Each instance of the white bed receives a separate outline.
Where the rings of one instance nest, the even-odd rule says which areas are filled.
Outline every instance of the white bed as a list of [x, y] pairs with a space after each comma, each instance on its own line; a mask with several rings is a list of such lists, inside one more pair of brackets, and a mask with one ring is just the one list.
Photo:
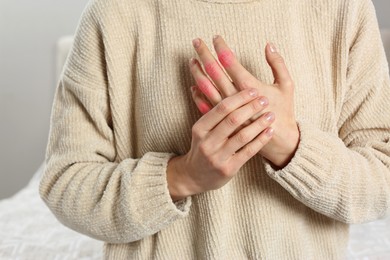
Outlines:
[[[43, 171], [44, 165], [43, 163], [40, 168], [37, 170], [27, 186], [10, 198], [0, 201], [0, 259], [25, 260], [57, 260], [102, 259], [103, 242], [98, 241], [73, 231], [60, 224], [51, 213], [40, 198], [38, 192], [39, 181]], [[373, 260], [386, 260], [390, 259], [390, 214], [385, 218], [371, 223], [359, 225], [352, 225], [350, 232], [350, 241], [348, 251], [348, 260], [366, 259]], [[64, 37], [59, 40], [57, 56], [57, 77], [60, 73], [72, 42], [72, 37]], [[383, 31], [384, 45], [389, 48], [388, 55], [390, 54], [390, 31]]]
[[28, 185], [12, 197], [0, 202], [0, 259], [25, 260], [38, 260], [93, 259], [102, 259], [103, 242], [95, 240], [86, 236], [82, 235], [67, 228], [58, 222], [40, 198], [38, 191], [39, 181], [42, 174], [44, 165], [42, 164], [30, 181]]

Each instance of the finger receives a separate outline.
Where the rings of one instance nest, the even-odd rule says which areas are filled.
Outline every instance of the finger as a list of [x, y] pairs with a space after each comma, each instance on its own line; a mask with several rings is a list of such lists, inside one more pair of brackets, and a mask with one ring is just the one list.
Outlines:
[[235, 56], [224, 40], [221, 35], [215, 35], [213, 39], [213, 43], [219, 60], [221, 64], [232, 80], [238, 90], [249, 88], [255, 84], [258, 82], [253, 75], [244, 68]]
[[254, 100], [235, 110], [227, 116], [226, 116], [224, 120], [220, 123], [211, 131], [209, 135], [210, 141], [210, 145], [217, 147], [228, 140], [231, 135], [235, 132], [237, 128], [241, 127], [242, 124], [248, 120], [255, 114], [261, 111], [265, 108], [264, 104], [268, 103], [266, 101], [265, 103], [266, 97], [261, 97]]
[[198, 38], [193, 40], [198, 42], [198, 47], [194, 42], [194, 47], [196, 51], [199, 56], [200, 60], [204, 66], [206, 72], [210, 77], [215, 84], [215, 85], [224, 97], [230, 96], [238, 92], [235, 87], [231, 81], [223, 70], [219, 63], [212, 54], [206, 44], [200, 39]]
[[204, 73], [201, 68], [199, 63], [196, 59], [192, 58], [191, 60], [190, 58], [190, 70], [194, 78], [199, 89], [208, 99], [213, 105], [215, 105], [221, 101], [222, 99], [221, 95]]
[[204, 96], [198, 88], [197, 86], [193, 86], [191, 87], [192, 97], [199, 111], [203, 114], [205, 114], [211, 110], [212, 106], [213, 105], [210, 105]]
[[291, 86], [292, 82], [293, 82], [290, 75], [284, 60], [282, 56], [278, 53], [276, 47], [271, 43], [267, 43], [266, 48], [266, 58], [267, 62], [271, 68], [272, 70], [273, 76], [274, 74], [275, 84], [281, 85], [279, 86], [283, 87], [287, 87]]
[[232, 156], [230, 158], [227, 162], [231, 161], [230, 162], [234, 161], [234, 164], [237, 168], [237, 170], [254, 156], [272, 139], [273, 135], [273, 128], [269, 127], [262, 132], [253, 140], [242, 148]]
[[272, 112], [267, 112], [260, 117], [249, 125], [242, 129], [229, 139], [225, 144], [222, 150], [224, 154], [221, 154], [221, 160], [227, 160], [234, 154], [239, 150], [250, 142], [274, 122], [275, 116]]
[[214, 107], [206, 114], [197, 121], [195, 125], [201, 132], [207, 133], [223, 120], [228, 114], [253, 100], [258, 97], [258, 89], [246, 89], [232, 96], [226, 98], [219, 103]]

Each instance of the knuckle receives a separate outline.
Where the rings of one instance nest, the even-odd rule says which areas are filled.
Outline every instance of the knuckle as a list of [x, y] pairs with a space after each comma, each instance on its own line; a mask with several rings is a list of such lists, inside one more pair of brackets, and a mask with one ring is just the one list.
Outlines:
[[252, 145], [247, 145], [245, 148], [245, 155], [248, 157], [252, 157], [257, 153], [257, 149], [254, 149], [256, 148]]
[[237, 134], [237, 138], [238, 142], [244, 144], [248, 143], [251, 139], [249, 135], [246, 133], [242, 131]]
[[206, 159], [208, 159], [208, 164], [218, 173], [220, 173], [222, 168], [224, 167], [217, 158], [214, 157], [216, 156], [210, 156]]
[[274, 58], [273, 62], [275, 63], [284, 64], [285, 63], [284, 58], [280, 55], [276, 55]]
[[291, 80], [289, 80], [283, 83], [283, 85], [289, 89], [294, 89], [294, 82]]
[[239, 125], [240, 125], [240, 121], [238, 115], [232, 114], [230, 115], [226, 118], [226, 121], [229, 126], [236, 127]]
[[218, 167], [218, 171], [220, 175], [221, 176], [226, 178], [231, 176], [231, 171], [228, 165], [224, 164], [226, 165], [222, 165]]
[[239, 89], [243, 90], [248, 89], [253, 87], [253, 84], [251, 79], [247, 76], [245, 77], [241, 80], [239, 81], [237, 85]]
[[229, 111], [229, 107], [227, 102], [223, 100], [224, 101], [222, 101], [218, 104], [216, 108], [216, 112], [222, 115], [226, 115]]
[[217, 62], [215, 61], [211, 62], [209, 62], [204, 65], [206, 66], [204, 66], [207, 73], [208, 74], [213, 78], [214, 76], [214, 78], [219, 75], [219, 66]]
[[198, 126], [198, 125], [195, 124], [195, 126], [194, 124], [191, 130], [192, 130], [192, 137], [195, 138], [200, 139], [200, 130]]
[[[204, 143], [201, 143], [198, 148], [200, 153], [203, 155], [207, 156], [209, 150], [208, 146]], [[208, 159], [211, 161], [211, 158]]]

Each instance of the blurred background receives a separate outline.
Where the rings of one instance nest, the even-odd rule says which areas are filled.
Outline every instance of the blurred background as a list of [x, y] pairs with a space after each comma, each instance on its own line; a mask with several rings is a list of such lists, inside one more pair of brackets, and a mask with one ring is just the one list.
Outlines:
[[[64, 35], [70, 35], [74, 33], [83, 10], [89, 0], [68, 0], [64, 1], [52, 0], [0, 0], [0, 200], [14, 194], [25, 186], [44, 160], [45, 151], [48, 138], [51, 108], [56, 85], [55, 72], [55, 48], [57, 39]], [[373, 0], [376, 8], [379, 22], [381, 28], [390, 28], [390, 0]]]
[[72, 34], [75, 32], [80, 16], [88, 0], [68, 0], [64, 1], [56, 0], [0, 0], [0, 199], [11, 196], [26, 185], [43, 161], [48, 137], [51, 108], [56, 83], [55, 74], [55, 44], [59, 37]]

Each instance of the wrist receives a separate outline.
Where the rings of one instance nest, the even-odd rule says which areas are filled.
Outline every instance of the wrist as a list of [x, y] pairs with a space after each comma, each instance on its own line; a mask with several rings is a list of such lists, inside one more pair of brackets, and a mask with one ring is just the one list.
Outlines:
[[179, 156], [171, 158], [168, 162], [167, 171], [167, 177], [168, 189], [171, 197], [174, 202], [181, 200], [185, 198], [194, 194], [188, 187], [186, 180], [184, 171], [187, 167], [184, 167], [184, 160], [185, 160], [184, 156]]
[[276, 134], [273, 140], [275, 145], [272, 153], [268, 153], [270, 156], [264, 156], [268, 159], [275, 169], [281, 169], [288, 165], [291, 160], [294, 156], [299, 144], [300, 137], [300, 133], [297, 124], [296, 124], [288, 130], [283, 132], [278, 137]]

